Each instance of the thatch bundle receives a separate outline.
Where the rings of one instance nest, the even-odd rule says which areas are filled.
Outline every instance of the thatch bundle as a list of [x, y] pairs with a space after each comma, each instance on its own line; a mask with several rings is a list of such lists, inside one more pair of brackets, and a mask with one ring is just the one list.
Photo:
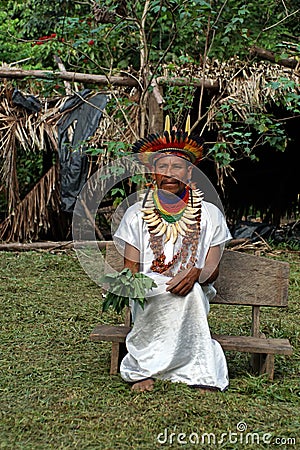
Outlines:
[[[214, 112], [220, 105], [230, 100], [233, 108], [243, 121], [248, 117], [249, 112], [262, 111], [267, 112], [267, 107], [282, 102], [286, 102], [287, 93], [296, 94], [300, 95], [300, 85], [299, 81], [300, 73], [300, 66], [294, 70], [278, 64], [271, 64], [267, 62], [243, 62], [236, 57], [223, 62], [216, 60], [207, 60], [206, 64], [202, 67], [191, 65], [184, 65], [176, 67], [168, 65], [164, 67], [164, 79], [173, 79], [177, 78], [186, 80], [186, 84], [192, 84], [196, 80], [208, 80], [217, 81], [219, 86], [218, 90], [213, 90], [214, 95], [210, 107], [209, 117], [214, 118]], [[270, 83], [277, 83], [276, 90]], [[285, 106], [290, 106], [288, 101]]]
[[[6, 218], [0, 225], [0, 240], [12, 241], [35, 240], [39, 238], [41, 231], [44, 236], [51, 226], [51, 213], [59, 214], [60, 208], [59, 183], [58, 142], [57, 124], [64, 114], [70, 113], [70, 109], [64, 112], [60, 111], [67, 98], [41, 99], [40, 104], [41, 108], [39, 112], [35, 113], [15, 104], [12, 98], [14, 90], [6, 88], [0, 92], [0, 159], [1, 163], [0, 176], [0, 191], [6, 196]], [[109, 117], [105, 114], [95, 134], [89, 142], [89, 148], [105, 148], [105, 142], [122, 140], [129, 143], [134, 141], [136, 137], [137, 112], [138, 106], [133, 102], [131, 105], [114, 109]], [[40, 178], [34, 187], [21, 199], [18, 175], [18, 155], [35, 154], [39, 157], [43, 151], [54, 155], [55, 164], [51, 167], [44, 168]], [[109, 162], [113, 156], [103, 150], [96, 159], [91, 158], [90, 165], [90, 174], [93, 165], [100, 166]], [[118, 116], [120, 112], [127, 121], [127, 128]], [[69, 130], [71, 141], [74, 130], [71, 126]]]

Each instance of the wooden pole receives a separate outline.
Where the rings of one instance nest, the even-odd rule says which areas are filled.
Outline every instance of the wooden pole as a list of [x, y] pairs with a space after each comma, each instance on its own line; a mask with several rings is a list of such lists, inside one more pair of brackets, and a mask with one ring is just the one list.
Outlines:
[[[72, 82], [92, 83], [100, 85], [113, 85], [117, 86], [140, 87], [139, 81], [129, 76], [113, 76], [107, 77], [103, 75], [89, 74], [74, 72], [62, 71], [30, 70], [16, 69], [0, 67], [0, 78], [17, 79], [22, 79], [27, 77], [32, 78], [48, 79], [58, 80], [56, 79], [66, 80]], [[156, 85], [165, 85], [184, 86], [191, 85], [196, 87], [200, 87], [203, 85], [205, 89], [212, 90], [219, 90], [219, 82], [216, 80], [196, 78], [196, 77], [191, 78], [177, 77], [158, 77], [156, 80]]]
[[268, 60], [269, 61], [285, 67], [296, 69], [296, 68], [299, 63], [300, 62], [293, 58], [286, 58], [282, 59], [277, 55], [273, 52], [256, 46], [252, 46], [250, 50], [251, 54], [260, 58], [264, 60]]
[[52, 79], [54, 80], [59, 79], [66, 80], [72, 82], [93, 83], [101, 85], [133, 86], [139, 87], [139, 83], [136, 79], [126, 76], [115, 76], [107, 77], [102, 75], [88, 74], [79, 73], [75, 72], [61, 71], [31, 70], [15, 69], [11, 69], [0, 67], [0, 78], [5, 78], [20, 79], [28, 77], [34, 78], [47, 79]]
[[75, 247], [78, 248], [82, 247], [83, 248], [87, 246], [91, 243], [97, 242], [99, 249], [103, 249], [106, 248], [106, 241], [62, 241], [60, 242], [46, 241], [44, 242], [20, 243], [13, 242], [9, 243], [4, 243], [0, 244], [0, 251], [31, 251], [36, 250], [55, 251], [62, 250], [71, 249]]
[[209, 79], [204, 79], [193, 77], [194, 78], [174, 77], [165, 77], [161, 76], [156, 78], [156, 81], [158, 85], [162, 85], [183, 86], [192, 86], [199, 87], [203, 86], [205, 89], [212, 90], [219, 90], [219, 82], [215, 80]]

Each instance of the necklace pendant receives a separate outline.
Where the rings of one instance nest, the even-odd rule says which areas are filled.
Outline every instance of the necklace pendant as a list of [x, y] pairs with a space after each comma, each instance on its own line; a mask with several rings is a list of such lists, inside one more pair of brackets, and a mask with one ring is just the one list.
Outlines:
[[172, 244], [175, 244], [177, 240], [178, 236], [178, 234], [176, 226], [173, 222], [171, 225], [172, 229]]

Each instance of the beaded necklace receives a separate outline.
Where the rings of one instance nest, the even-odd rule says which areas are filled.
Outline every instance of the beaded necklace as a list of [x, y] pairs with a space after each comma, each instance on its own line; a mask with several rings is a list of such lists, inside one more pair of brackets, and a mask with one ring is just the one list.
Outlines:
[[153, 201], [156, 208], [159, 212], [162, 218], [169, 223], [174, 223], [178, 221], [182, 216], [186, 208], [188, 202], [189, 196], [189, 188], [186, 188], [185, 190], [179, 198], [175, 195], [170, 196], [168, 197], [162, 193], [164, 192], [157, 189], [153, 191]]
[[[162, 273], [166, 276], [173, 276], [174, 265], [181, 259], [180, 270], [194, 266], [196, 261], [196, 256], [200, 232], [201, 210], [201, 205], [203, 197], [202, 192], [197, 189], [191, 190], [187, 187], [182, 199], [177, 200], [177, 202], [167, 203], [159, 195], [156, 190], [148, 197], [142, 210], [144, 214], [143, 219], [147, 224], [150, 237], [150, 246], [154, 256], [151, 266], [151, 270], [155, 272]], [[182, 244], [180, 248], [169, 262], [165, 263], [166, 257], [164, 253], [164, 244], [170, 240], [174, 245], [179, 235], [183, 235]], [[170, 213], [173, 208], [174, 214]]]

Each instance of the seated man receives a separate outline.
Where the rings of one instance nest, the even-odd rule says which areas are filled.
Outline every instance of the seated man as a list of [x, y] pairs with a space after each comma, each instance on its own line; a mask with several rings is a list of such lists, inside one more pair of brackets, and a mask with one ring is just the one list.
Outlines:
[[218, 275], [218, 269], [224, 243], [231, 237], [223, 215], [216, 206], [203, 200], [203, 193], [191, 186], [190, 181], [194, 164], [200, 161], [202, 154], [202, 141], [185, 133], [165, 131], [164, 136], [153, 135], [135, 144], [134, 149], [153, 172], [153, 184], [148, 190], [143, 202], [137, 202], [127, 210], [114, 236], [116, 243], [123, 246], [125, 266], [134, 272], [140, 271], [153, 278], [158, 286], [148, 293], [144, 309], [132, 301], [132, 311], [133, 327], [126, 340], [128, 353], [121, 362], [120, 372], [124, 380], [133, 384], [132, 389], [141, 391], [152, 390], [155, 379], [169, 380], [173, 382], [182, 382], [201, 389], [224, 391], [228, 386], [228, 374], [225, 356], [219, 343], [211, 339], [207, 318], [209, 310], [209, 300], [216, 294], [212, 284]]

